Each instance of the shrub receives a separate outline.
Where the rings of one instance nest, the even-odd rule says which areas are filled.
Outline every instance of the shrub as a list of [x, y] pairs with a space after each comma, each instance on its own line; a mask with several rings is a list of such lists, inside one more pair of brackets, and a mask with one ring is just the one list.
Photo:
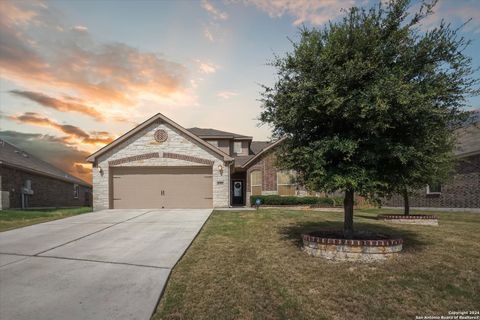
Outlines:
[[296, 196], [289, 196], [267, 195], [256, 195], [250, 197], [250, 203], [254, 206], [256, 199], [261, 199], [261, 205], [309, 205], [334, 206], [335, 202], [332, 198], [320, 197], [314, 197], [308, 196], [304, 197]]

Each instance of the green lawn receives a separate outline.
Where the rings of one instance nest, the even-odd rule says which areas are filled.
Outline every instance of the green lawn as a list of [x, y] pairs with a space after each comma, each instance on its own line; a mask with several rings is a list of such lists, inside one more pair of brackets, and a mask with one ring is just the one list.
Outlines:
[[79, 207], [81, 208], [57, 209], [28, 210], [0, 210], [0, 232], [12, 229], [26, 226], [39, 223], [63, 218], [92, 211], [92, 207]]
[[303, 231], [318, 228], [342, 227], [342, 213], [272, 209], [264, 209], [257, 212], [215, 211], [193, 244], [174, 269], [153, 319], [415, 319], [415, 315], [444, 315], [453, 310], [480, 310], [480, 214], [468, 213], [438, 213], [440, 226], [393, 225], [375, 220], [376, 213], [393, 213], [385, 209], [356, 210], [355, 217], [356, 228], [379, 230], [385, 233], [402, 235], [405, 241], [403, 255], [390, 261], [373, 263], [331, 262], [308, 256], [299, 250], [300, 235]]

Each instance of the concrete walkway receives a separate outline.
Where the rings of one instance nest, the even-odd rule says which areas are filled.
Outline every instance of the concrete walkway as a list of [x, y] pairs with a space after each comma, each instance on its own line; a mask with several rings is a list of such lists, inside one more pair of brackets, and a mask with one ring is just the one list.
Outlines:
[[171, 270], [190, 244], [211, 213], [212, 209], [163, 209], [161, 210], [106, 210], [49, 222], [0, 233], [0, 319], [72, 319], [150, 319]]

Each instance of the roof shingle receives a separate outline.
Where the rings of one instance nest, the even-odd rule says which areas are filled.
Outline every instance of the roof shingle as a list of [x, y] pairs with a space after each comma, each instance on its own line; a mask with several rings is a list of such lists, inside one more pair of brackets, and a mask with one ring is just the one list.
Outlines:
[[200, 137], [201, 138], [209, 138], [222, 137], [238, 139], [251, 139], [252, 137], [224, 131], [214, 129], [210, 128], [202, 128], [194, 127], [192, 128], [188, 128], [187, 130], [192, 133]]

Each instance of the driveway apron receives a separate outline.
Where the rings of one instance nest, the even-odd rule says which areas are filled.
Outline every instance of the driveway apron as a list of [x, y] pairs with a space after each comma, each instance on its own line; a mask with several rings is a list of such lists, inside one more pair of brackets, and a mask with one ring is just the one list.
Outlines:
[[0, 319], [150, 319], [171, 270], [187, 249], [211, 213], [212, 209], [179, 209], [139, 210], [127, 209], [125, 210], [105, 210], [40, 224], [0, 233]]

